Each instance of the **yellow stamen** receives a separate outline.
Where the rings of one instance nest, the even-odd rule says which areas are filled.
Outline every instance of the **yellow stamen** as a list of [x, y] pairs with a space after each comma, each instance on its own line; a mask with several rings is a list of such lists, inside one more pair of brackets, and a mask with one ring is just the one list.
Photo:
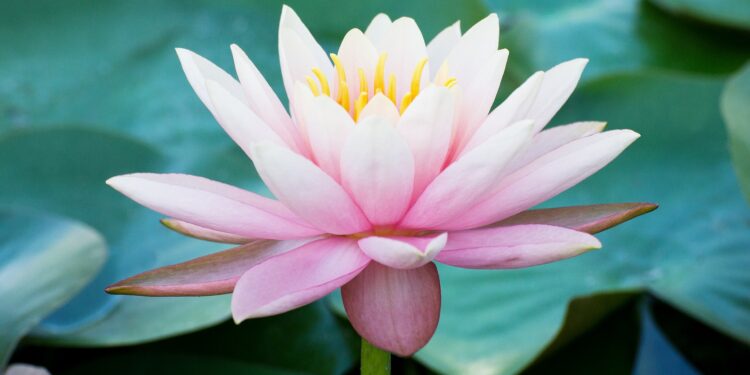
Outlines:
[[368, 90], [367, 83], [364, 70], [362, 68], [358, 68], [359, 84], [359, 89], [360, 93], [364, 93], [367, 94]]
[[333, 62], [338, 76], [338, 80], [341, 81], [346, 82], [346, 74], [342, 63], [340, 59], [336, 54], [332, 53], [330, 55], [331, 59]]
[[359, 96], [355, 102], [354, 115], [354, 121], [356, 122], [358, 119], [361, 112], [367, 103], [368, 99], [368, 93], [364, 91], [362, 91]]
[[401, 105], [400, 108], [400, 114], [401, 112], [402, 114], [412, 101], [413, 97], [411, 92], [407, 92], [402, 99]]
[[443, 85], [446, 87], [450, 88], [454, 86], [456, 84], [457, 80], [455, 77], [452, 77], [445, 81]]
[[305, 78], [312, 92], [316, 97], [320, 95], [320, 92], [316, 83], [312, 77], [308, 76], [305, 77]]
[[421, 77], [425, 66], [428, 60], [427, 58], [422, 58], [418, 63], [415, 69], [413, 74], [411, 84], [410, 91], [415, 97], [419, 93]]
[[312, 71], [317, 78], [320, 83], [320, 85], [322, 89], [322, 93], [327, 96], [330, 96], [330, 90], [327, 78], [323, 72], [318, 68], [313, 68]]
[[396, 78], [395, 74], [390, 74], [389, 79], [387, 95], [394, 104], [396, 104]]
[[349, 92], [348, 87], [345, 81], [341, 80], [339, 83], [339, 97], [338, 102], [343, 106], [346, 111], [349, 111], [350, 107]]
[[387, 57], [387, 53], [382, 53], [379, 57], [376, 67], [374, 81], [374, 93], [380, 93], [385, 92], [385, 81], [384, 83], [385, 75], [385, 62]]

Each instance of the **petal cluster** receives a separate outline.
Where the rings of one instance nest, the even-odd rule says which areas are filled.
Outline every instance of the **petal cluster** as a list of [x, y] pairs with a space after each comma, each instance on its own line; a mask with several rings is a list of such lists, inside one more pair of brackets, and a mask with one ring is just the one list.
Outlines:
[[247, 55], [236, 45], [231, 46], [238, 80], [196, 53], [178, 48], [177, 53], [191, 87], [227, 133], [250, 158], [275, 199], [204, 178], [189, 175], [138, 173], [110, 178], [108, 184], [139, 203], [166, 216], [163, 223], [171, 229], [196, 238], [240, 245], [232, 249], [138, 275], [107, 288], [112, 293], [148, 295], [207, 295], [233, 292], [232, 311], [235, 321], [282, 313], [309, 303], [341, 287], [346, 309], [355, 330], [375, 345], [400, 355], [410, 355], [426, 344], [436, 329], [440, 311], [440, 283], [435, 261], [456, 267], [490, 269], [526, 267], [568, 258], [602, 246], [591, 234], [656, 208], [647, 204], [621, 204], [528, 211], [600, 170], [639, 136], [630, 130], [603, 131], [604, 123], [583, 122], [543, 129], [573, 92], [587, 60], [575, 59], [533, 75], [492, 111], [509, 52], [498, 49], [499, 27], [497, 15], [490, 15], [462, 34], [458, 24], [450, 25], [427, 44], [414, 20], [378, 15], [364, 32], [355, 29], [346, 34], [337, 53], [328, 55], [293, 11], [284, 6], [279, 27], [280, 67], [289, 102], [288, 111]]

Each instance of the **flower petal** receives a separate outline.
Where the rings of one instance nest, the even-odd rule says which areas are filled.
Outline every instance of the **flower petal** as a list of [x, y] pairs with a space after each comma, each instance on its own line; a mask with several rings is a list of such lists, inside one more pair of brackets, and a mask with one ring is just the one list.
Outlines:
[[[341, 106], [328, 96], [296, 95], [300, 116], [298, 120], [304, 124], [309, 142], [311, 151], [315, 161], [319, 167], [337, 181], [340, 181], [340, 161], [342, 148], [354, 126], [354, 122], [349, 114]], [[298, 92], [304, 88], [298, 86]]]
[[305, 305], [323, 297], [348, 282], [362, 271], [370, 261], [359, 249], [354, 241], [350, 239], [333, 237], [315, 241], [281, 255], [268, 259], [245, 272], [235, 286], [231, 303], [233, 319], [238, 323], [246, 319], [279, 314]]
[[551, 198], [573, 186], [594, 173], [609, 163], [640, 136], [631, 130], [614, 130], [593, 135], [571, 142], [548, 153], [505, 177], [488, 197], [465, 211], [465, 214], [456, 217], [444, 226], [444, 229], [465, 229], [483, 226], [503, 219], [525, 210]]
[[246, 100], [245, 94], [240, 83], [236, 81], [233, 77], [207, 59], [187, 49], [177, 48], [176, 51], [182, 67], [190, 84], [200, 99], [212, 114], [216, 115], [216, 112], [209, 96], [206, 86], [206, 80], [212, 80], [217, 82], [233, 96], [242, 102]]
[[361, 232], [369, 229], [370, 225], [365, 216], [347, 193], [336, 181], [307, 159], [291, 151], [268, 142], [252, 145], [252, 153], [256, 168], [260, 176], [274, 195], [300, 217], [326, 232], [340, 235]]
[[261, 119], [248, 107], [242, 102], [234, 97], [217, 82], [209, 80], [206, 84], [207, 91], [214, 109], [214, 115], [222, 127], [241, 149], [249, 156], [249, 147], [251, 143], [262, 141], [269, 141], [288, 148], [288, 144], [284, 141]]
[[328, 77], [333, 77], [333, 67], [325, 51], [318, 43], [295, 12], [289, 6], [283, 5], [279, 28], [279, 49], [281, 70], [287, 94], [292, 102], [295, 82], [305, 82], [305, 76], [312, 74], [312, 68], [319, 68]]
[[455, 46], [450, 52], [445, 61], [448, 66], [450, 71], [457, 79], [459, 83], [473, 81], [480, 69], [487, 59], [497, 50], [499, 42], [499, 20], [497, 15], [493, 13], [489, 15], [474, 25], [463, 35]]
[[565, 228], [548, 225], [530, 224], [451, 232], [448, 242], [443, 250], [435, 259], [439, 262], [458, 267], [480, 269], [499, 269], [528, 267], [560, 260], [578, 255], [588, 250], [600, 248], [601, 244], [597, 239], [589, 234]]
[[592, 234], [600, 232], [615, 226], [656, 209], [658, 205], [650, 203], [618, 203], [614, 204], [604, 204], [541, 209], [525, 211], [494, 224], [491, 226], [508, 226], [524, 224], [542, 224], [558, 226]]
[[411, 269], [420, 267], [432, 261], [445, 245], [447, 240], [447, 233], [442, 233], [437, 235], [418, 237], [385, 237], [373, 236], [364, 238], [358, 241], [358, 245], [367, 256], [381, 264], [390, 267], [398, 269]]
[[514, 158], [508, 166], [508, 172], [511, 172], [564, 145], [575, 140], [595, 134], [600, 133], [607, 124], [603, 122], [577, 122], [571, 124], [558, 126], [542, 131], [535, 136], [528, 148]]
[[387, 225], [396, 223], [400, 220], [408, 207], [411, 199], [414, 176], [414, 160], [408, 145], [405, 141], [385, 118], [371, 116], [358, 123], [345, 145], [341, 155], [341, 164], [342, 184], [349, 191], [371, 223], [375, 225]]
[[281, 254], [301, 246], [311, 240], [274, 241], [270, 240], [253, 240], [246, 244], [227, 250], [201, 257], [185, 262], [148, 271], [118, 282], [106, 288], [107, 293], [148, 296], [201, 296], [231, 293], [242, 274], [252, 267], [273, 256]]
[[365, 77], [374, 77], [375, 73], [375, 68], [378, 58], [377, 50], [367, 37], [358, 29], [351, 29], [345, 36], [339, 48], [338, 55], [341, 60], [347, 79], [348, 88], [350, 93], [350, 108], [353, 108], [355, 102], [358, 97], [357, 93], [366, 92], [370, 98], [374, 93], [371, 80], [368, 86], [360, 87], [359, 72], [361, 68]]
[[247, 97], [250, 108], [256, 114], [289, 145], [294, 149], [298, 149], [302, 146], [299, 135], [288, 113], [278, 97], [260, 72], [240, 47], [232, 43], [231, 48], [236, 70], [241, 84]]
[[433, 263], [429, 263], [419, 268], [404, 270], [393, 269], [373, 262], [355, 278], [341, 289], [345, 308], [350, 321], [357, 332], [369, 342], [378, 347], [401, 356], [410, 356], [427, 344], [433, 335], [439, 320], [441, 300], [440, 283], [437, 269]]
[[418, 196], [431, 181], [440, 173], [450, 145], [455, 117], [456, 96], [446, 88], [431, 85], [419, 94], [414, 101], [405, 111], [398, 124], [397, 129], [409, 145], [414, 158], [415, 169], [413, 197]]
[[450, 26], [444, 29], [433, 38], [427, 45], [427, 49], [430, 67], [433, 74], [437, 72], [449, 54], [461, 39], [460, 20]]
[[220, 243], [239, 244], [243, 244], [252, 241], [251, 238], [214, 230], [202, 227], [179, 220], [170, 218], [161, 219], [161, 223], [166, 227], [181, 234], [198, 239]]
[[570, 96], [574, 90], [589, 59], [580, 58], [564, 62], [548, 70], [544, 75], [544, 79], [534, 103], [524, 118], [530, 118], [536, 121], [535, 126], [537, 131], [545, 127]]
[[383, 94], [382, 93], [378, 93], [368, 102], [360, 113], [358, 121], [362, 121], [368, 117], [372, 116], [376, 116], [387, 119], [389, 122], [394, 123], [398, 122], [401, 116], [394, 103]]
[[[394, 21], [388, 31], [383, 42], [381, 53], [387, 53], [387, 58], [385, 66], [385, 76], [388, 77], [393, 73], [397, 77], [396, 86], [397, 87], [396, 94], [397, 103], [400, 103], [404, 95], [410, 91], [411, 79], [414, 71], [420, 60], [427, 57], [427, 51], [425, 43], [420, 30], [413, 18], [403, 17]], [[425, 66], [420, 82], [422, 87], [428, 83], [430, 75], [429, 70], [429, 66]]]
[[392, 22], [390, 18], [386, 14], [380, 13], [374, 17], [366, 29], [365, 34], [371, 42], [375, 45], [378, 50], [382, 50], [386, 35], [391, 26]]
[[405, 216], [400, 225], [409, 228], [442, 228], [441, 224], [462, 213], [482, 199], [492, 191], [506, 164], [519, 150], [529, 142], [531, 138], [532, 122], [527, 120], [518, 123], [497, 134], [483, 144], [477, 147], [449, 166], [432, 181]]
[[180, 174], [163, 174], [138, 173], [118, 176], [108, 179], [107, 184], [144, 206], [168, 216], [202, 227], [245, 237], [271, 239], [285, 239], [302, 238], [317, 235], [322, 232], [307, 225], [279, 202], [232, 186], [200, 177]]

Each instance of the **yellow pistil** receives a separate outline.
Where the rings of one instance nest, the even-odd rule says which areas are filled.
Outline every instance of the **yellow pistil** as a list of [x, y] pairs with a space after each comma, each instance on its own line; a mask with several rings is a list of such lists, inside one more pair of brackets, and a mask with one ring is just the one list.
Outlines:
[[389, 78], [387, 95], [394, 104], [396, 103], [396, 78], [395, 74], [390, 74]]
[[374, 81], [374, 93], [381, 93], [385, 92], [385, 62], [387, 57], [387, 53], [382, 53], [379, 57], [376, 67]]
[[316, 83], [312, 77], [308, 76], [305, 77], [305, 78], [312, 92], [316, 97], [320, 95], [320, 92]]
[[427, 58], [422, 58], [418, 63], [413, 73], [410, 89], [410, 93], [415, 96], [419, 93], [420, 87], [421, 77], [425, 66], [428, 60]]
[[363, 69], [362, 68], [358, 68], [359, 84], [359, 89], [360, 93], [364, 93], [367, 94], [368, 92], [368, 88], [365, 73]]
[[346, 111], [349, 111], [350, 107], [349, 92], [348, 87], [346, 83], [346, 81], [342, 80], [339, 83], [339, 96], [337, 101], [338, 101]]
[[312, 71], [317, 78], [320, 83], [321, 89], [322, 89], [322, 93], [327, 96], [330, 96], [330, 90], [327, 78], [323, 72], [318, 68], [313, 68]]
[[413, 100], [412, 92], [408, 92], [403, 96], [401, 104], [399, 111], [401, 113], [403, 113]]
[[443, 85], [448, 88], [450, 88], [454, 86], [456, 84], [457, 80], [455, 77], [452, 77], [445, 81], [445, 82]]
[[353, 117], [355, 122], [357, 121], [361, 112], [364, 108], [367, 103], [368, 99], [368, 93], [364, 91], [362, 91], [359, 96], [355, 101], [354, 110], [354, 117]]

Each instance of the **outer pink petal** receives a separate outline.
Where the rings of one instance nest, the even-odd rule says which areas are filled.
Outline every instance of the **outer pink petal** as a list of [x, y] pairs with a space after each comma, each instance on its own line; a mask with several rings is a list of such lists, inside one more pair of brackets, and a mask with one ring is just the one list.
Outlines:
[[447, 155], [451, 140], [455, 118], [456, 96], [446, 88], [431, 85], [421, 92], [403, 114], [397, 128], [408, 144], [414, 157], [415, 171], [413, 196], [417, 197], [424, 189], [440, 172]]
[[571, 142], [548, 153], [505, 177], [490, 196], [469, 209], [462, 215], [445, 224], [442, 228], [455, 230], [473, 228], [489, 224], [503, 219], [525, 210], [551, 198], [588, 177], [609, 163], [640, 135], [630, 130], [614, 130], [593, 135]]
[[341, 164], [342, 184], [351, 194], [372, 225], [387, 225], [396, 223], [401, 219], [409, 206], [412, 194], [414, 174], [414, 161], [408, 145], [385, 118], [371, 116], [358, 123], [345, 145], [341, 155]]
[[210, 99], [206, 86], [206, 80], [212, 80], [217, 82], [223, 87], [233, 96], [239, 100], [244, 102], [246, 99], [244, 91], [239, 83], [233, 77], [217, 66], [208, 60], [193, 52], [182, 48], [177, 48], [176, 51], [185, 74], [190, 84], [200, 99], [212, 114], [216, 115], [214, 107]]
[[245, 104], [233, 96], [219, 84], [217, 82], [209, 80], [206, 84], [207, 91], [214, 109], [214, 114], [217, 120], [226, 132], [245, 153], [249, 156], [249, 147], [251, 143], [262, 141], [269, 141], [288, 148], [290, 146], [276, 133]]
[[293, 100], [294, 86], [295, 82], [304, 82], [306, 75], [312, 74], [312, 68], [320, 68], [326, 76], [332, 77], [333, 67], [324, 49], [320, 46], [295, 12], [289, 6], [283, 5], [279, 28], [279, 49], [281, 69], [285, 87], [289, 98]]
[[437, 326], [439, 320], [441, 300], [440, 283], [437, 269], [433, 263], [429, 263], [419, 268], [406, 270], [399, 270], [387, 267], [377, 263], [371, 263], [362, 273], [342, 288], [342, 295], [345, 308], [350, 321], [357, 332], [369, 342], [378, 347], [401, 356], [410, 356], [429, 342]]
[[382, 50], [389, 29], [390, 29], [392, 22], [390, 18], [386, 14], [380, 13], [374, 17], [366, 29], [365, 34], [371, 42], [375, 45], [378, 50]]
[[508, 172], [511, 172], [562, 146], [575, 140], [595, 134], [600, 133], [607, 124], [603, 122], [578, 122], [570, 124], [558, 126], [548, 129], [536, 134], [528, 148], [518, 155], [514, 159], [508, 166]]
[[[403, 96], [410, 91], [411, 78], [417, 65], [420, 60], [427, 57], [426, 45], [420, 30], [414, 20], [405, 16], [394, 21], [391, 25], [385, 37], [382, 49], [378, 52], [387, 53], [387, 58], [385, 68], [385, 77], [395, 74], [397, 78], [396, 87], [397, 85], [397, 103], [400, 103]], [[420, 82], [422, 87], [428, 83], [430, 75], [429, 70], [429, 66], [425, 66]]]
[[113, 284], [106, 289], [107, 293], [152, 296], [201, 296], [231, 293], [236, 283], [242, 274], [252, 267], [269, 258], [286, 252], [303, 245], [311, 240], [274, 241], [270, 240], [254, 240], [246, 244], [185, 262], [148, 271]]
[[588, 234], [565, 228], [546, 225], [531, 224], [461, 231], [450, 233], [448, 243], [440, 254], [436, 257], [437, 261], [454, 266], [465, 268], [486, 269], [499, 269], [528, 267], [560, 260], [578, 255], [588, 250], [600, 248], [601, 244], [596, 238]]
[[317, 165], [334, 179], [340, 182], [340, 161], [342, 148], [354, 126], [354, 122], [351, 116], [341, 106], [328, 96], [297, 95], [297, 106], [301, 115], [299, 119], [304, 124], [309, 142], [312, 155]]
[[318, 235], [320, 231], [309, 226], [297, 217], [279, 202], [229, 185], [199, 177], [179, 174], [159, 174], [137, 173], [113, 177], [107, 180], [107, 184], [144, 206], [168, 216], [209, 229], [246, 237], [273, 239], [284, 239], [301, 238]]
[[276, 197], [300, 217], [324, 231], [334, 234], [348, 234], [360, 232], [370, 229], [370, 225], [365, 216], [344, 189], [332, 178], [309, 160], [287, 149], [266, 142], [253, 145], [252, 150], [253, 160], [258, 171], [263, 180]]
[[442, 64], [454, 47], [457, 45], [461, 38], [460, 21], [458, 21], [444, 29], [439, 33], [428, 43], [427, 48], [431, 72], [436, 73], [440, 68]]
[[234, 60], [235, 66], [240, 82], [243, 87], [251, 109], [255, 113], [288, 144], [294, 149], [301, 149], [302, 145], [299, 135], [290, 117], [281, 101], [256, 67], [241, 48], [235, 44], [232, 44], [231, 48]]
[[239, 323], [246, 319], [279, 314], [305, 305], [323, 297], [348, 282], [363, 270], [370, 261], [359, 249], [353, 240], [344, 238], [328, 238], [312, 242], [294, 250], [269, 259], [253, 267], [244, 273], [235, 286], [232, 301], [232, 312], [235, 322]]
[[463, 213], [466, 209], [470, 208], [492, 191], [505, 166], [518, 151], [530, 141], [531, 137], [532, 123], [528, 121], [523, 121], [497, 134], [486, 142], [469, 152], [457, 161], [449, 166], [432, 181], [405, 216], [400, 226], [411, 228], [441, 228], [441, 224]]
[[206, 228], [175, 219], [168, 218], [160, 220], [164, 226], [181, 234], [198, 239], [220, 243], [239, 244], [243, 244], [252, 241], [252, 239], [247, 237], [214, 230]]
[[358, 241], [358, 245], [367, 256], [381, 264], [390, 267], [398, 269], [411, 269], [420, 267], [432, 261], [445, 245], [447, 240], [447, 232], [442, 234], [419, 237], [385, 237], [373, 236], [364, 238]]

